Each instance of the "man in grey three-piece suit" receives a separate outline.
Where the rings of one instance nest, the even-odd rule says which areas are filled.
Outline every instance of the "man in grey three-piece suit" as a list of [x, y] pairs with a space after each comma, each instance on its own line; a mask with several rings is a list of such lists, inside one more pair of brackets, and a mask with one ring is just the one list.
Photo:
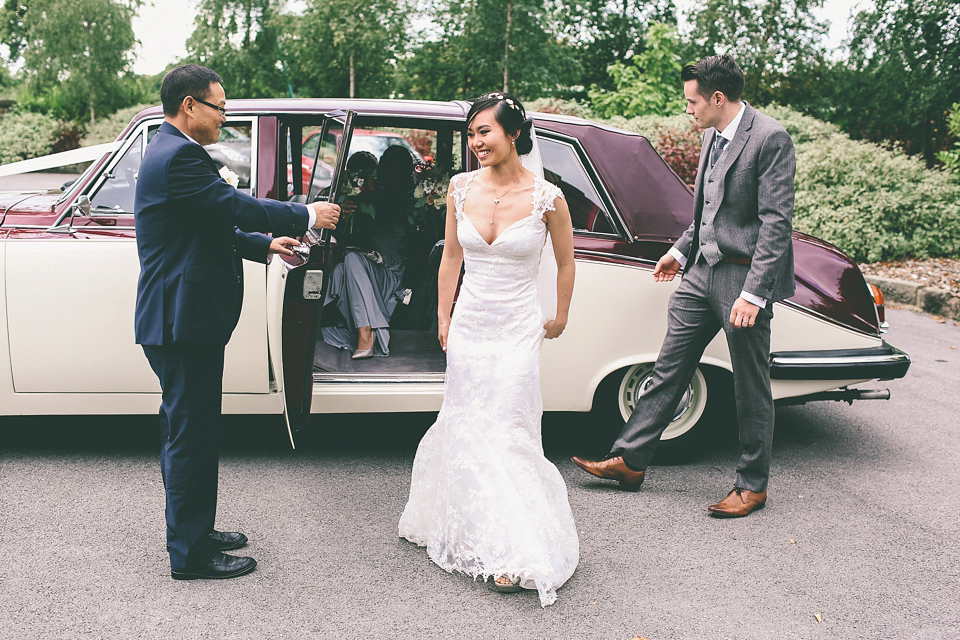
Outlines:
[[653, 372], [652, 384], [639, 396], [633, 413], [607, 457], [597, 462], [574, 457], [574, 463], [597, 477], [617, 480], [625, 489], [638, 490], [662, 432], [668, 426], [708, 344], [721, 329], [725, 332], [732, 365], [742, 454], [738, 465], [733, 489], [721, 502], [707, 507], [714, 516], [742, 517], [765, 505], [774, 427], [774, 408], [769, 375], [770, 329], [773, 303], [793, 295], [795, 288], [791, 235], [794, 198], [795, 161], [792, 140], [780, 124], [741, 101], [744, 82], [742, 70], [730, 56], [710, 56], [682, 70], [688, 112], [705, 131], [694, 194], [694, 222], [654, 268], [655, 281], [671, 281], [682, 267], [685, 275], [670, 300], [667, 333]]

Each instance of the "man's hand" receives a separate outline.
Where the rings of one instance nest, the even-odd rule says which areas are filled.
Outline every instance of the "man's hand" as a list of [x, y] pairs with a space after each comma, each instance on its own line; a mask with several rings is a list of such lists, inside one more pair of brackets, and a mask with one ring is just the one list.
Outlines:
[[730, 318], [730, 323], [735, 328], [748, 328], [754, 326], [760, 307], [738, 297], [733, 305]]
[[301, 243], [293, 238], [283, 236], [281, 237], [273, 238], [268, 249], [268, 254], [279, 254], [291, 256], [295, 253], [287, 247], [297, 246]]
[[661, 257], [657, 264], [653, 273], [655, 281], [660, 282], [665, 282], [672, 281], [681, 268], [680, 263], [670, 254], [668, 253]]
[[324, 229], [335, 229], [340, 215], [340, 209], [339, 205], [333, 204], [326, 202], [317, 202], [307, 205], [314, 209], [316, 216], [316, 221], [313, 228]]

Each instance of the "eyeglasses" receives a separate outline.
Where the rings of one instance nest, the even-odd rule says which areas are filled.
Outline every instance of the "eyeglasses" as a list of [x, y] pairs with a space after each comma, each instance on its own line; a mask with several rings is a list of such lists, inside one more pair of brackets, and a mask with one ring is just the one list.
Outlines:
[[195, 101], [217, 110], [219, 111], [221, 116], [225, 118], [228, 111], [223, 107], [221, 107], [201, 99], [191, 96]]

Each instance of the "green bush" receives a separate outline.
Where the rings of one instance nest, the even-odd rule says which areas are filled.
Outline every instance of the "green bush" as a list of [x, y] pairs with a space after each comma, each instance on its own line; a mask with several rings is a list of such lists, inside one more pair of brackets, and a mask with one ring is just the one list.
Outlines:
[[830, 123], [803, 114], [790, 108], [777, 105], [769, 105], [758, 110], [778, 121], [789, 133], [795, 145], [806, 142], [824, 139], [840, 133], [839, 127]]
[[598, 120], [588, 105], [574, 100], [565, 100], [557, 98], [549, 97], [529, 101], [523, 104], [527, 112], [536, 112], [574, 116], [591, 120]]
[[23, 112], [18, 113], [14, 112], [3, 116], [0, 120], [0, 164], [4, 164], [47, 155], [52, 152], [55, 143], [59, 141], [63, 124], [49, 116], [37, 113]]
[[138, 112], [152, 105], [143, 104], [122, 109], [88, 127], [87, 134], [80, 140], [80, 145], [85, 147], [114, 141]]
[[943, 163], [944, 169], [954, 172], [957, 179], [960, 180], [960, 103], [955, 103], [952, 107], [948, 120], [948, 129], [955, 142], [952, 150], [942, 151], [938, 153], [938, 159]]
[[960, 188], [945, 171], [926, 169], [921, 159], [865, 142], [852, 140], [844, 134], [836, 134], [827, 138], [800, 143], [797, 147], [796, 203], [794, 217], [795, 228], [835, 244], [857, 260], [869, 262], [910, 258], [949, 257], [960, 255]]

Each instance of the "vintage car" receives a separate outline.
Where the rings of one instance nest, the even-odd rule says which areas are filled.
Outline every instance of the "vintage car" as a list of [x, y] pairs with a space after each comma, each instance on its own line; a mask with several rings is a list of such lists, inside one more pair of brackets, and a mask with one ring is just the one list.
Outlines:
[[[143, 152], [164, 117], [159, 106], [140, 112], [114, 143], [87, 151], [93, 162], [83, 175], [59, 192], [1, 193], [0, 203], [0, 412], [7, 414], [150, 414], [159, 408], [159, 385], [133, 335], [133, 319], [138, 267], [133, 210], [133, 193]], [[643, 137], [573, 117], [533, 113], [547, 178], [563, 189], [575, 226], [576, 288], [564, 336], [543, 345], [542, 386], [545, 411], [599, 411], [606, 419], [585, 421], [593, 429], [607, 429], [626, 418], [647, 381], [665, 332], [667, 302], [678, 281], [656, 284], [651, 274], [656, 261], [692, 222], [692, 193]], [[292, 432], [315, 413], [436, 411], [442, 402], [445, 360], [429, 318], [436, 311], [410, 315], [392, 329], [391, 356], [358, 361], [319, 340], [318, 325], [325, 321], [321, 305], [327, 277], [340, 254], [329, 234], [309, 232], [297, 257], [273, 258], [269, 265], [246, 263], [243, 316], [227, 348], [223, 408], [229, 414], [285, 414]], [[448, 174], [479, 168], [466, 146], [464, 118], [470, 104], [381, 100], [291, 99], [229, 101], [227, 126], [246, 133], [249, 149], [233, 151], [249, 161], [249, 183], [240, 187], [260, 197], [307, 200], [337, 197], [354, 130], [379, 131], [417, 141], [417, 149]], [[794, 233], [797, 294], [775, 306], [770, 363], [774, 397], [781, 403], [888, 398], [888, 390], [855, 388], [857, 384], [905, 376], [909, 356], [885, 343], [882, 293], [867, 284], [857, 266], [837, 248], [808, 235]], [[709, 399], [728, 395], [731, 362], [722, 334], [709, 345], [664, 440], [692, 435], [697, 424], [733, 418], [705, 411]], [[311, 167], [323, 158], [332, 168], [332, 186], [321, 191], [315, 182], [301, 180], [290, 159], [302, 160], [304, 138], [320, 129]], [[5, 174], [39, 166], [28, 161], [0, 168]], [[419, 244], [426, 253], [436, 239], [436, 229]]]

